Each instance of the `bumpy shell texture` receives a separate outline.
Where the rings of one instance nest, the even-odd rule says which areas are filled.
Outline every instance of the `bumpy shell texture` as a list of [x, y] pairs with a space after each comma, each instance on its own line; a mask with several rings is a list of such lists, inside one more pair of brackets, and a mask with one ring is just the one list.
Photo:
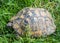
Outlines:
[[25, 26], [29, 25], [29, 26], [31, 30], [31, 32], [30, 32], [32, 36], [44, 36], [49, 35], [55, 32], [56, 28], [55, 23], [54, 25], [54, 21], [51, 15], [46, 9], [40, 8], [25, 8], [21, 10], [17, 13], [17, 15], [11, 18], [9, 24], [8, 22], [7, 26], [11, 26], [15, 31], [21, 35], [24, 34], [26, 29], [25, 30]]

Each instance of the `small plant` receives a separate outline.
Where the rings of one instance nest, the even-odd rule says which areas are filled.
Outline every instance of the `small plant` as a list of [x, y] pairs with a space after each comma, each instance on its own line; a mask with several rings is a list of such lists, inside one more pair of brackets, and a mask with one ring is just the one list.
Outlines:
[[31, 29], [28, 24], [25, 29], [25, 31], [26, 35], [25, 33], [26, 37], [30, 37], [31, 35]]

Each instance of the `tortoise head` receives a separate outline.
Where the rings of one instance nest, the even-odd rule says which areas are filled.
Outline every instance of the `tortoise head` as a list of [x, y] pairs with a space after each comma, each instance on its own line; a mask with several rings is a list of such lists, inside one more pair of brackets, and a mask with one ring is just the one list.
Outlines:
[[12, 25], [12, 22], [10, 22], [6, 25], [9, 27], [13, 26]]

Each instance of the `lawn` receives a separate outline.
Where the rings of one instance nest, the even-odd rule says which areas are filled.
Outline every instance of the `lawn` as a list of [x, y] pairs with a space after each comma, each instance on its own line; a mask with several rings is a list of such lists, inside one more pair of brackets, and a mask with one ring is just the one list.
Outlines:
[[[60, 0], [0, 0], [0, 43], [60, 43]], [[35, 7], [44, 8], [48, 10], [51, 14], [54, 19], [56, 26], [56, 32], [55, 33], [51, 35], [46, 37], [32, 38], [25, 36], [27, 37], [22, 37], [16, 38], [16, 35], [14, 34], [15, 32], [13, 29], [5, 27], [7, 26], [5, 25], [9, 22], [10, 18], [17, 14], [17, 12], [26, 7]]]

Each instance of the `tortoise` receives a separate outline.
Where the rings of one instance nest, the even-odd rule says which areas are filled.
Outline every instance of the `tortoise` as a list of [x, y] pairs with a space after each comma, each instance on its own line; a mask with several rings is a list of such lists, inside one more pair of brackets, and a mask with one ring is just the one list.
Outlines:
[[30, 29], [31, 36], [35, 37], [42, 36], [47, 36], [54, 33], [56, 29], [56, 25], [54, 24], [54, 20], [52, 16], [49, 11], [43, 8], [31, 8], [28, 7], [24, 8], [21, 10], [14, 16], [10, 19], [10, 22], [8, 22], [7, 26], [12, 27], [17, 33], [17, 34], [21, 35], [25, 34], [27, 29], [25, 27], [28, 25]]

